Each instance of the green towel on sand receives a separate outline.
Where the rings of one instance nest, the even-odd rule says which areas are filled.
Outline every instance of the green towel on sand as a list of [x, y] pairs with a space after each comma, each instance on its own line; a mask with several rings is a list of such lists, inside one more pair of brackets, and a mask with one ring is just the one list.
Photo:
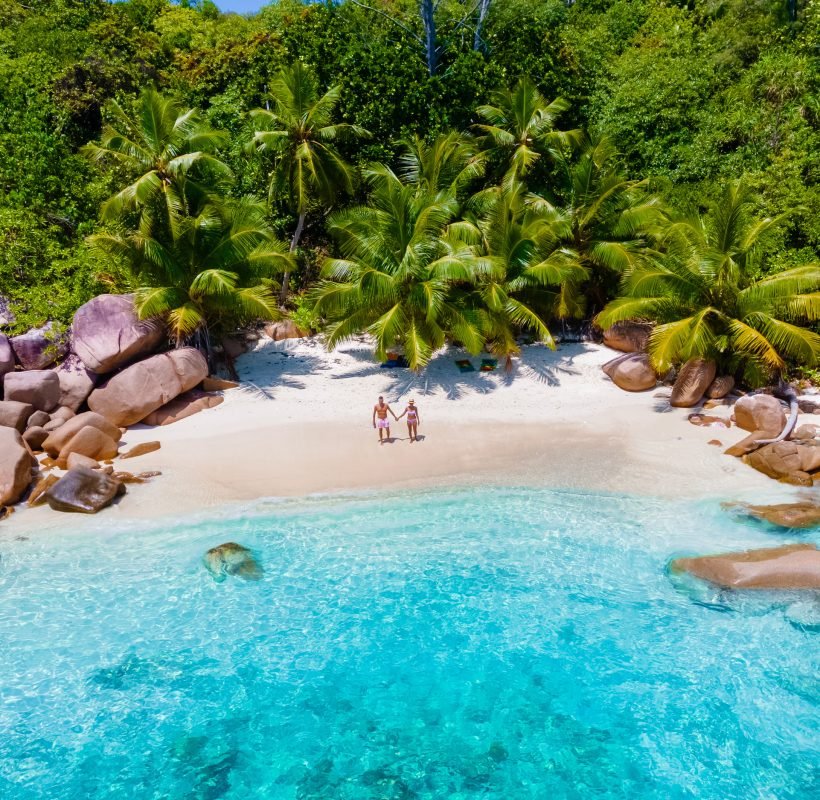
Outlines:
[[480, 371], [485, 372], [494, 371], [497, 366], [497, 359], [489, 358], [483, 358], [481, 364]]
[[454, 361], [462, 373], [472, 372], [475, 371], [475, 368], [470, 360], [466, 359], [459, 360]]

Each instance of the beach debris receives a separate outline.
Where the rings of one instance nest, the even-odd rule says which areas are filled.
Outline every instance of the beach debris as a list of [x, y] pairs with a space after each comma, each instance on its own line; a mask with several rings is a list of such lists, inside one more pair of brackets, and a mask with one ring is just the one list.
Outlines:
[[58, 377], [55, 371], [46, 369], [40, 370], [18, 371], [6, 374], [3, 383], [4, 396], [5, 400], [27, 403], [33, 406], [35, 410], [49, 412], [57, 407], [60, 395], [60, 386]]
[[710, 427], [715, 426], [723, 428], [731, 428], [731, 421], [722, 417], [707, 415], [700, 413], [693, 413], [688, 416], [688, 421], [695, 426], [704, 427]]
[[89, 408], [103, 416], [113, 424], [119, 426], [126, 426], [142, 421], [153, 411], [199, 384], [208, 375], [208, 367], [205, 357], [195, 348], [185, 347], [156, 355], [131, 365], [116, 374], [90, 394], [88, 401]]
[[603, 342], [605, 346], [625, 353], [646, 352], [650, 335], [654, 326], [650, 323], [626, 320], [616, 323], [603, 331]]
[[29, 495], [27, 503], [28, 507], [34, 507], [46, 503], [45, 492], [59, 480], [57, 475], [51, 473], [49, 474], [40, 476], [34, 485]]
[[33, 458], [26, 446], [19, 431], [10, 427], [0, 427], [0, 505], [11, 505], [17, 502], [22, 496], [31, 483], [31, 471]]
[[205, 554], [203, 559], [206, 567], [216, 582], [222, 582], [229, 576], [234, 576], [249, 580], [260, 580], [264, 572], [250, 549], [233, 542], [227, 542], [210, 549]]
[[723, 507], [753, 518], [771, 523], [776, 526], [788, 529], [805, 529], [820, 526], [820, 506], [810, 501], [797, 501], [799, 502], [767, 505], [756, 505], [744, 503], [725, 503]]
[[674, 407], [685, 408], [693, 407], [699, 403], [715, 379], [716, 373], [716, 365], [714, 361], [694, 358], [686, 362], [680, 369], [673, 386], [669, 404]]
[[125, 493], [125, 486], [102, 472], [84, 467], [78, 467], [70, 470], [45, 492], [45, 498], [51, 508], [57, 511], [85, 513], [96, 513], [107, 506], [119, 495]]
[[761, 549], [727, 554], [674, 559], [670, 566], [673, 573], [686, 572], [717, 586], [727, 589], [820, 589], [820, 552], [814, 544], [794, 544], [781, 547]]
[[78, 308], [74, 315], [71, 331], [72, 349], [84, 367], [93, 373], [102, 375], [111, 372], [136, 358], [152, 352], [165, 340], [164, 326], [156, 319], [140, 320], [134, 308], [133, 295], [129, 294], [120, 295], [104, 294], [94, 298]]
[[136, 445], [130, 450], [122, 455], [120, 459], [127, 459], [136, 457], [157, 451], [161, 448], [161, 442], [155, 440], [138, 444]]
[[6, 400], [0, 402], [0, 427], [8, 427], [13, 428], [22, 433], [25, 429], [28, 420], [34, 412], [34, 408], [31, 404], [15, 401]]
[[224, 402], [224, 398], [220, 395], [206, 393], [200, 390], [193, 390], [183, 394], [149, 414], [142, 422], [147, 425], [156, 426], [165, 426], [191, 416], [202, 411], [213, 408]]
[[601, 369], [618, 387], [626, 391], [639, 392], [655, 388], [658, 378], [650, 362], [649, 356], [644, 353], [630, 353], [618, 357], [604, 364]]
[[243, 389], [251, 388], [256, 393], [268, 400], [274, 400], [273, 396], [266, 390], [257, 385], [257, 384], [250, 381], [244, 381], [241, 387]]
[[721, 447], [723, 446], [723, 444], [720, 440], [716, 439], [712, 439], [707, 442], [708, 445], [711, 445]]
[[206, 392], [224, 391], [240, 387], [238, 382], [211, 376], [208, 376], [202, 380], [202, 390]]

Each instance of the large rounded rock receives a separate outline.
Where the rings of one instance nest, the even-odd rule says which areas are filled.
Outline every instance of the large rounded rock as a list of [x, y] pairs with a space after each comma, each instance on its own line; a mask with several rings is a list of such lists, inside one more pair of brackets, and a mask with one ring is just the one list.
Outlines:
[[33, 453], [42, 450], [43, 443], [48, 437], [49, 433], [43, 428], [39, 426], [31, 426], [26, 429], [22, 436], [24, 441]]
[[657, 383], [657, 376], [650, 362], [649, 356], [644, 353], [635, 353], [622, 356], [609, 362], [603, 366], [603, 370], [618, 387], [624, 390], [632, 392], [646, 391], [655, 387]]
[[58, 511], [86, 513], [96, 513], [111, 503], [117, 495], [124, 491], [124, 486], [104, 473], [83, 467], [78, 467], [69, 471], [45, 492], [45, 498], [51, 508]]
[[714, 380], [716, 373], [716, 366], [714, 362], [701, 359], [690, 359], [681, 368], [675, 381], [671, 394], [670, 403], [673, 407], [686, 408], [692, 407], [698, 404]]
[[266, 324], [264, 328], [266, 335], [275, 341], [297, 338], [304, 338], [310, 334], [301, 328], [291, 319], [283, 320]]
[[52, 431], [43, 444], [43, 449], [52, 457], [57, 458], [65, 446], [79, 431], [88, 426], [96, 428], [115, 442], [119, 442], [122, 435], [119, 428], [100, 415], [94, 412], [85, 412], [70, 418], [56, 429]]
[[57, 374], [51, 370], [32, 370], [9, 373], [5, 376], [3, 385], [5, 400], [31, 404], [37, 410], [48, 412], [57, 407], [60, 397], [60, 384]]
[[205, 410], [216, 407], [225, 400], [222, 396], [208, 394], [194, 390], [183, 394], [152, 412], [142, 422], [147, 425], [156, 426], [166, 426]]
[[155, 350], [161, 343], [165, 335], [164, 326], [157, 320], [139, 320], [134, 309], [133, 295], [100, 295], [79, 308], [75, 314], [72, 326], [72, 349], [89, 370], [98, 374], [106, 374], [131, 361]]
[[67, 354], [67, 346], [65, 338], [51, 321], [43, 327], [30, 330], [26, 333], [18, 336], [12, 337], [10, 341], [17, 362], [26, 370], [42, 370], [50, 366]]
[[218, 582], [222, 582], [229, 576], [237, 576], [247, 580], [259, 580], [263, 574], [262, 568], [255, 559], [251, 550], [234, 542], [228, 542], [207, 551], [204, 557], [204, 564], [214, 579]]
[[731, 392], [736, 382], [732, 376], [724, 375], [715, 378], [705, 392], [706, 397], [713, 399], [721, 399], [725, 397]]
[[76, 453], [98, 461], [115, 458], [118, 451], [118, 443], [94, 426], [86, 426], [76, 433], [61, 449], [58, 460], [58, 465], [66, 463], [70, 454]]
[[127, 426], [143, 420], [152, 412], [198, 384], [207, 376], [208, 368], [205, 358], [195, 348], [183, 348], [154, 356], [132, 365], [110, 378], [107, 383], [93, 391], [88, 399], [89, 408], [103, 416], [115, 425]]
[[[804, 476], [820, 469], [820, 447], [789, 441], [784, 441], [777, 443], [766, 445], [745, 456], [745, 460], [750, 466], [772, 478], [780, 480], [785, 479], [798, 478], [797, 483], [805, 484]], [[805, 485], [810, 485], [810, 481]]]
[[745, 395], [738, 399], [734, 406], [733, 411], [737, 426], [745, 430], [753, 432], [765, 432], [767, 436], [761, 435], [759, 439], [774, 438], [779, 435], [785, 426], [787, 419], [785, 411], [779, 400], [771, 395], [763, 394]]
[[0, 384], [2, 384], [2, 377], [15, 369], [15, 357], [9, 339], [4, 335], [0, 333]]
[[31, 483], [32, 456], [25, 445], [19, 431], [9, 427], [0, 427], [0, 506], [13, 504], [18, 501]]
[[0, 427], [6, 427], [13, 428], [21, 433], [25, 430], [27, 422], [34, 412], [34, 408], [31, 404], [8, 400], [6, 401], [0, 401]]
[[687, 572], [720, 587], [728, 589], [820, 589], [820, 551], [812, 544], [795, 544], [788, 546], [709, 556], [675, 559], [670, 566], [674, 572]]
[[646, 351], [652, 328], [650, 323], [634, 321], [621, 321], [603, 331], [603, 344], [611, 348], [627, 353], [640, 352]]
[[70, 353], [66, 359], [55, 369], [59, 382], [60, 390], [59, 405], [76, 412], [85, 401], [97, 383], [97, 375], [85, 365], [76, 353]]

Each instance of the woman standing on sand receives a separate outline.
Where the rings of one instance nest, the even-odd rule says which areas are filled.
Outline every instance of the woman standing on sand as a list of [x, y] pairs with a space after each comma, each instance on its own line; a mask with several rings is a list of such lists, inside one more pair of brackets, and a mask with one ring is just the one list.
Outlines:
[[407, 424], [410, 437], [410, 443], [418, 441], [417, 428], [420, 421], [418, 410], [413, 399], [411, 399], [404, 411], [397, 419], [397, 421], [406, 415], [407, 415]]

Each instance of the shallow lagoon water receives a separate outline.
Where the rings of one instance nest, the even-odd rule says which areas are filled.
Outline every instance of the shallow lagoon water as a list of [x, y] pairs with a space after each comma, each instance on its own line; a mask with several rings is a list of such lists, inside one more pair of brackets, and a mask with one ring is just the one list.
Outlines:
[[[115, 514], [99, 518], [100, 529], [0, 542], [0, 796], [5, 800], [97, 798], [337, 798], [346, 799], [519, 798], [794, 798], [820, 797], [820, 646], [815, 599], [781, 594], [736, 595], [668, 577], [665, 564], [674, 555], [818, 540], [816, 535], [788, 535], [730, 517], [716, 502], [676, 503], [584, 493], [486, 488], [261, 504], [249, 512], [230, 511], [192, 522], [160, 522], [109, 529]], [[214, 581], [201, 564], [204, 551], [227, 540], [253, 547], [265, 571], [261, 581]]]

